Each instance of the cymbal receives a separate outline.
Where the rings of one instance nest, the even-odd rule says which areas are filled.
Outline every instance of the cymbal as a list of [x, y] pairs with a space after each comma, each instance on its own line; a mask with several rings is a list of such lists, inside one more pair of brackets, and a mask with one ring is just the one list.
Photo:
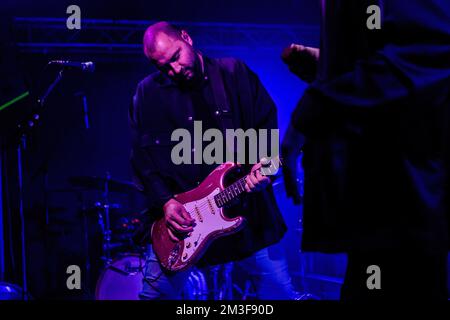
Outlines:
[[131, 182], [108, 178], [104, 177], [90, 176], [73, 176], [68, 179], [70, 184], [75, 187], [79, 187], [94, 190], [106, 191], [106, 186], [109, 192], [133, 192], [137, 191], [135, 185]]

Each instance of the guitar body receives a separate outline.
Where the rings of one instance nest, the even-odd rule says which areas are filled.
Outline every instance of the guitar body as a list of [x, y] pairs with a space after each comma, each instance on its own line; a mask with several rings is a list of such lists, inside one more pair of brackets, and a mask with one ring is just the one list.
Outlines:
[[211, 172], [203, 182], [195, 189], [176, 195], [175, 199], [184, 205], [185, 208], [194, 219], [196, 224], [193, 231], [184, 239], [177, 242], [173, 241], [169, 235], [167, 227], [163, 218], [159, 219], [153, 224], [151, 233], [153, 248], [163, 267], [170, 271], [180, 271], [188, 268], [194, 265], [201, 257], [205, 252], [210, 244], [217, 238], [235, 233], [243, 227], [245, 219], [240, 216], [231, 219], [225, 216], [223, 207], [219, 207], [213, 197], [225, 189], [224, 183], [227, 175], [236, 169], [238, 165], [228, 162], [221, 165]]

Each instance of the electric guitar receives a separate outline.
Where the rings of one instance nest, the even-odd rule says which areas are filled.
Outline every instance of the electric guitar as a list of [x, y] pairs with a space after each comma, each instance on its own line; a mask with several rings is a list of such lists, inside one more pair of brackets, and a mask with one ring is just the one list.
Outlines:
[[[184, 239], [177, 241], [172, 240], [163, 216], [152, 225], [151, 233], [153, 249], [163, 267], [170, 271], [181, 271], [194, 265], [202, 256], [212, 242], [218, 238], [236, 233], [244, 226], [245, 219], [242, 215], [229, 219], [224, 213], [224, 209], [234, 203], [245, 191], [246, 179], [247, 175], [225, 187], [226, 178], [240, 166], [232, 162], [225, 162], [212, 171], [198, 187], [189, 191], [176, 195], [175, 199], [180, 202], [195, 221], [194, 229]], [[278, 172], [280, 161], [278, 157], [271, 160], [262, 158], [260, 171], [262, 175], [274, 175]]]

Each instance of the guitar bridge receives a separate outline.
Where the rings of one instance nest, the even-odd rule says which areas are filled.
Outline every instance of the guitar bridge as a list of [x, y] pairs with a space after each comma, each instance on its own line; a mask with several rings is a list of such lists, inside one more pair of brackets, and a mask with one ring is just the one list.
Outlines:
[[169, 268], [176, 262], [180, 248], [179, 244], [177, 243], [174, 248], [171, 252], [168, 258], [168, 264]]

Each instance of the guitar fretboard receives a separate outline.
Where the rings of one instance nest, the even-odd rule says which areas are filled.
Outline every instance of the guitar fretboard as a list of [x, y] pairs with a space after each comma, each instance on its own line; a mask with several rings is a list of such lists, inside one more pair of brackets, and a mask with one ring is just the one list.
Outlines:
[[[238, 180], [234, 183], [220, 192], [216, 195], [214, 197], [216, 204], [219, 208], [224, 206], [231, 202], [243, 193], [245, 192], [246, 178], [249, 176], [247, 175]], [[267, 165], [263, 168], [259, 168], [258, 171], [264, 176], [274, 174], [278, 171], [278, 167], [281, 162], [277, 156], [275, 164], [275, 166], [273, 160]]]
[[245, 192], [245, 187], [246, 183], [245, 180], [247, 176], [245, 176], [229, 186], [220, 192], [216, 195], [214, 197], [216, 203], [219, 208], [222, 207], [231, 202], [244, 192]]

